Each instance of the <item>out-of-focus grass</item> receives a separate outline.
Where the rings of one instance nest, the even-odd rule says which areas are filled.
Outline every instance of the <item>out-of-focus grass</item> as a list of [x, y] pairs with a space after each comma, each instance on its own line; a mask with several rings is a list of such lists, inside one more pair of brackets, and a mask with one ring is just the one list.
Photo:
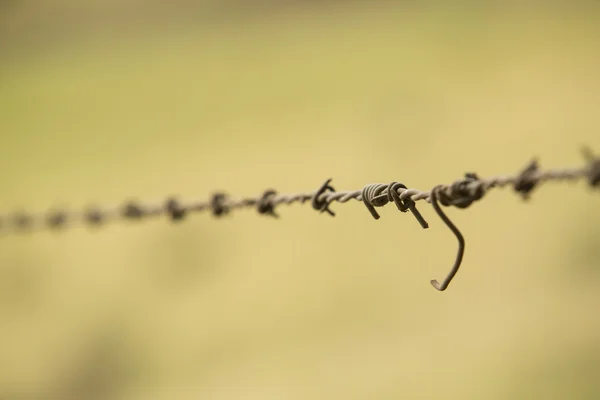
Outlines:
[[[425, 203], [420, 206], [432, 226], [424, 232], [411, 217], [386, 207], [375, 222], [361, 204], [334, 205], [338, 217], [331, 219], [304, 206], [280, 207], [280, 221], [241, 211], [221, 220], [199, 214], [176, 226], [164, 221], [112, 225], [96, 232], [78, 227], [63, 233], [0, 238], [0, 397], [21, 398], [223, 399], [228, 398], [429, 398], [444, 391], [447, 398], [593, 398], [599, 395], [600, 322], [593, 314], [600, 299], [595, 251], [599, 218], [590, 204], [598, 200], [585, 186], [551, 185], [540, 187], [527, 205], [510, 193], [496, 192], [467, 211], [448, 210], [468, 239], [464, 266], [448, 291], [440, 294], [428, 285], [429, 279], [444, 277], [454, 258], [455, 240]], [[581, 143], [598, 147], [600, 93], [597, 9], [434, 10], [425, 8], [380, 6], [278, 14], [275, 18], [82, 38], [9, 53], [0, 63], [0, 168], [3, 172], [0, 208], [44, 209], [53, 204], [81, 207], [91, 200], [111, 204], [133, 196], [150, 200], [176, 194], [184, 198], [206, 197], [221, 188], [235, 195], [257, 194], [271, 186], [283, 192], [314, 189], [331, 176], [337, 189], [358, 188], [370, 182], [398, 180], [423, 190], [472, 170], [482, 175], [515, 172], [535, 155], [547, 166], [579, 165]]]

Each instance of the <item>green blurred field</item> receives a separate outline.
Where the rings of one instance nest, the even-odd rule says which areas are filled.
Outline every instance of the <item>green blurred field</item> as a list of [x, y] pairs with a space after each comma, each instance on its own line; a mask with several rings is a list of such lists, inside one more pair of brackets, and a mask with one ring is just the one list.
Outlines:
[[[280, 221], [243, 210], [219, 221], [204, 213], [174, 225], [165, 220], [113, 225], [96, 231], [79, 227], [64, 232], [0, 237], [0, 399], [438, 399], [591, 399], [600, 397], [600, 296], [598, 195], [583, 184], [540, 186], [527, 204], [508, 190], [494, 192], [468, 210], [447, 210], [468, 240], [463, 268], [446, 293], [435, 292], [428, 280], [444, 277], [453, 262], [457, 242], [425, 202], [419, 206], [432, 228], [423, 232], [413, 218], [387, 206], [375, 222], [361, 203], [335, 204], [336, 218], [318, 214], [308, 206], [279, 207]], [[40, 2], [39, 30], [18, 30], [20, 20], [37, 7], [32, 1], [5, 15], [0, 66], [0, 210], [45, 210], [55, 205], [117, 204], [131, 198], [150, 201], [176, 195], [183, 199], [206, 198], [219, 189], [236, 196], [259, 194], [271, 186], [281, 192], [311, 191], [331, 176], [336, 189], [357, 189], [368, 183], [398, 181], [424, 190], [474, 171], [483, 176], [517, 172], [535, 155], [545, 167], [581, 166], [580, 147], [587, 143], [600, 153], [600, 8], [592, 5], [486, 7], [332, 3], [202, 19], [181, 13], [164, 20], [141, 16], [130, 27], [125, 16], [116, 21], [91, 18], [103, 7], [91, 1], [89, 30], [84, 20], [59, 19]]]

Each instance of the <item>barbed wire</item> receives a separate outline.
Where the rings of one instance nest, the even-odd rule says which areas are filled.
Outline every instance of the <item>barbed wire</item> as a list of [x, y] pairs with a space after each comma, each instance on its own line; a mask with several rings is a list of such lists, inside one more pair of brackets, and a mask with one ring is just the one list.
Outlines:
[[478, 177], [476, 173], [466, 173], [464, 177], [449, 184], [440, 184], [427, 191], [410, 188], [399, 182], [366, 184], [362, 189], [349, 191], [336, 191], [331, 185], [331, 179], [326, 180], [317, 190], [303, 193], [281, 194], [272, 189], [265, 190], [260, 196], [252, 197], [233, 198], [223, 192], [214, 193], [209, 200], [182, 202], [173, 196], [160, 204], [145, 204], [135, 201], [128, 201], [120, 207], [104, 208], [92, 206], [80, 211], [57, 209], [41, 214], [18, 212], [8, 215], [0, 215], [0, 234], [27, 233], [46, 228], [56, 230], [79, 223], [94, 226], [100, 226], [115, 220], [139, 220], [166, 215], [174, 222], [182, 221], [189, 214], [210, 211], [214, 217], [222, 217], [234, 210], [245, 208], [255, 208], [259, 214], [280, 218], [274, 209], [281, 204], [310, 203], [312, 208], [320, 212], [335, 216], [330, 207], [334, 202], [345, 203], [353, 199], [363, 203], [375, 220], [381, 217], [375, 209], [393, 202], [401, 212], [411, 212], [423, 229], [428, 229], [428, 224], [416, 207], [416, 202], [423, 201], [431, 204], [438, 215], [458, 239], [458, 251], [452, 269], [441, 283], [434, 279], [429, 282], [439, 291], [445, 291], [460, 267], [465, 249], [465, 240], [460, 231], [443, 211], [440, 205], [465, 209], [474, 202], [480, 200], [490, 189], [510, 186], [526, 200], [539, 183], [554, 181], [575, 181], [586, 179], [591, 187], [600, 187], [600, 158], [595, 156], [587, 146], [582, 152], [587, 164], [578, 168], [569, 168], [541, 170], [536, 158], [517, 174], [483, 178]]

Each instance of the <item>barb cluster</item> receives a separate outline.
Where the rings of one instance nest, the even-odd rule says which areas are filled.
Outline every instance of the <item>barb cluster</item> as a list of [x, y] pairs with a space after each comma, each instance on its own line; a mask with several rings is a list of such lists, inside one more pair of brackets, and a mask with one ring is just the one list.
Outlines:
[[587, 164], [578, 168], [551, 170], [541, 170], [537, 160], [532, 160], [519, 174], [499, 176], [483, 179], [474, 173], [466, 173], [464, 177], [449, 184], [437, 185], [429, 191], [412, 189], [399, 182], [366, 184], [362, 189], [350, 191], [336, 191], [331, 185], [331, 179], [326, 180], [317, 190], [303, 193], [281, 194], [272, 189], [265, 190], [262, 194], [254, 197], [233, 198], [222, 192], [214, 193], [208, 200], [184, 203], [174, 197], [169, 197], [163, 204], [145, 204], [135, 201], [129, 201], [119, 207], [103, 208], [92, 206], [79, 212], [62, 209], [56, 209], [44, 214], [35, 214], [19, 212], [8, 215], [0, 215], [0, 233], [29, 232], [46, 228], [58, 230], [77, 223], [81, 223], [93, 226], [100, 226], [116, 220], [138, 220], [166, 215], [174, 222], [182, 221], [187, 215], [198, 212], [211, 212], [214, 217], [223, 217], [235, 209], [246, 208], [255, 208], [259, 214], [279, 218], [275, 210], [278, 205], [310, 202], [312, 208], [321, 213], [325, 212], [332, 216], [336, 215], [330, 208], [333, 202], [345, 203], [353, 199], [362, 202], [375, 220], [381, 218], [376, 209], [393, 202], [401, 213], [411, 212], [423, 229], [428, 229], [428, 224], [416, 207], [416, 202], [423, 200], [431, 204], [438, 215], [458, 239], [458, 249], [455, 262], [449, 274], [441, 283], [436, 280], [431, 280], [431, 284], [439, 291], [444, 291], [458, 271], [464, 254], [465, 241], [460, 231], [442, 210], [441, 206], [452, 206], [464, 209], [482, 198], [491, 188], [510, 186], [527, 201], [533, 189], [543, 182], [554, 181], [575, 181], [586, 179], [591, 187], [600, 187], [600, 158], [596, 157], [589, 149], [585, 148], [583, 152]]

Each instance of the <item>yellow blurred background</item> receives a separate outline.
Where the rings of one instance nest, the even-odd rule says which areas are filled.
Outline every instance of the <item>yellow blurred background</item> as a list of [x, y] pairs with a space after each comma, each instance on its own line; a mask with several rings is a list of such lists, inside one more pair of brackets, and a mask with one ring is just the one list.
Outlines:
[[[546, 167], [582, 166], [581, 145], [588, 144], [600, 153], [600, 5], [593, 1], [476, 3], [361, 1], [148, 1], [0, 0], [0, 211], [44, 211], [54, 206], [120, 205], [124, 200], [205, 199], [220, 189], [234, 196], [259, 195], [269, 187], [282, 193], [315, 190], [330, 176], [337, 190], [362, 188], [366, 183], [398, 181], [425, 190], [473, 171], [482, 176], [516, 173], [534, 156]], [[598, 196], [585, 183], [541, 185], [526, 204], [509, 189], [494, 191], [467, 210], [446, 209], [468, 240], [463, 266], [447, 292], [434, 291], [428, 280], [444, 278], [455, 258], [456, 240], [426, 203], [418, 203], [431, 228], [422, 231], [413, 217], [387, 205], [376, 222], [361, 203], [333, 204], [336, 218], [313, 211], [308, 204], [278, 207], [279, 221], [244, 209], [219, 220], [206, 213], [192, 215], [178, 225], [162, 219], [106, 226], [0, 237], [0, 399], [532, 399], [600, 399], [600, 293]]]

